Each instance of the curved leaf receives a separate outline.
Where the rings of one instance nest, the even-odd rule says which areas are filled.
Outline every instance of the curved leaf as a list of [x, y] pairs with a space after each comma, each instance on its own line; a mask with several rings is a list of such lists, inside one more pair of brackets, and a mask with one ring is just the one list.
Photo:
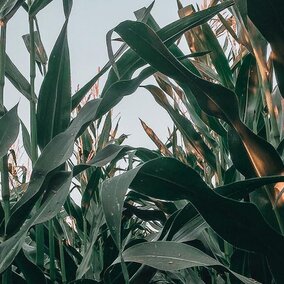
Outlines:
[[1, 1], [0, 6], [0, 20], [8, 21], [15, 13], [21, 6], [24, 2], [24, 0], [3, 0], [5, 1]]
[[75, 140], [84, 127], [92, 121], [94, 120], [97, 108], [101, 100], [94, 100], [87, 103], [81, 110], [66, 131], [57, 135], [44, 149], [34, 166], [29, 185], [27, 189], [19, 201], [11, 208], [11, 215], [7, 227], [7, 233], [10, 234], [18, 230], [26, 219], [44, 189], [44, 183], [49, 173], [66, 162], [66, 160], [70, 158], [72, 154]]
[[34, 0], [32, 3], [32, 4], [29, 9], [29, 15], [32, 17], [36, 16], [38, 12], [48, 5], [49, 3], [53, 1], [54, 0]]
[[[181, 37], [183, 33], [192, 28], [205, 23], [214, 16], [221, 11], [233, 4], [233, 1], [227, 1], [215, 6], [188, 16], [178, 20], [168, 25], [161, 29], [157, 26], [157, 34], [161, 39], [167, 46], [171, 46], [175, 41]], [[129, 50], [118, 60], [116, 65], [119, 71], [120, 75], [122, 79], [129, 79], [132, 74], [140, 67], [146, 64], [131, 50]], [[103, 93], [109, 88], [111, 84], [118, 80], [113, 69], [112, 68], [109, 74], [108, 79], [103, 90]], [[153, 19], [151, 18], [153, 24]]]
[[189, 86], [201, 108], [208, 114], [222, 119], [232, 125], [239, 121], [238, 102], [234, 93], [230, 90], [220, 85], [217, 85], [196, 76], [183, 65], [167, 48], [155, 32], [148, 26], [142, 23], [129, 21], [125, 21], [118, 25], [115, 30], [132, 49], [136, 52], [147, 62], [153, 67], [159, 71], [181, 83], [186, 84]]
[[19, 118], [17, 113], [18, 105], [14, 107], [3, 116], [0, 119], [0, 158], [1, 158], [5, 155], [6, 155], [9, 149], [15, 141], [18, 135], [19, 131], [19, 127], [20, 123]]
[[25, 241], [27, 233], [30, 227], [36, 224], [42, 223], [52, 218], [58, 214], [62, 207], [69, 193], [69, 189], [71, 182], [72, 176], [70, 172], [59, 172], [55, 177], [56, 181], [52, 186], [51, 190], [46, 194], [45, 199], [41, 205], [35, 213], [32, 216], [21, 228], [17, 233], [0, 244], [0, 273], [2, 273], [12, 262], [21, 249], [23, 244]]
[[108, 180], [103, 183], [102, 203], [106, 214], [106, 221], [110, 229], [111, 233], [117, 244], [119, 244], [120, 238], [120, 220], [122, 204], [128, 187], [138, 192], [150, 197], [165, 200], [173, 200], [188, 199], [195, 207], [210, 226], [224, 239], [235, 246], [247, 250], [262, 253], [267, 256], [270, 263], [274, 265], [273, 269], [274, 276], [279, 277], [283, 280], [282, 269], [277, 263], [281, 263], [282, 253], [284, 249], [283, 237], [271, 228], [264, 220], [261, 214], [253, 204], [235, 201], [221, 196], [210, 189], [197, 173], [189, 167], [174, 159], [168, 158], [160, 158], [148, 162], [141, 166], [121, 175]]
[[142, 86], [145, 88], [152, 94], [157, 102], [167, 111], [177, 127], [187, 140], [191, 143], [194, 148], [207, 163], [216, 171], [216, 159], [213, 153], [209, 147], [205, 143], [198, 132], [194, 128], [191, 121], [189, 121], [186, 117], [182, 115], [171, 106], [165, 96], [163, 92], [157, 87], [153, 85]]
[[[254, 280], [248, 278], [236, 273], [213, 258], [196, 248], [192, 246], [181, 243], [173, 242], [165, 242], [160, 241], [156, 242], [147, 242], [137, 244], [125, 250], [122, 255], [125, 262], [135, 262], [147, 265], [155, 268], [161, 270], [170, 271], [183, 269], [192, 267], [205, 266], [222, 266], [236, 277], [243, 283], [250, 284], [259, 283]], [[115, 263], [119, 261], [116, 260]]]

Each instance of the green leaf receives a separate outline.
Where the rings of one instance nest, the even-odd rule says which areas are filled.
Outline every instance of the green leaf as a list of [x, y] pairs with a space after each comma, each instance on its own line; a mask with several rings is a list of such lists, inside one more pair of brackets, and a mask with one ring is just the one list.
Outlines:
[[[35, 283], [39, 282], [45, 284], [43, 283], [47, 283], [47, 281], [42, 270], [36, 265], [30, 261], [29, 261], [21, 249], [15, 260], [16, 264], [19, 268], [20, 270], [23, 274], [28, 284], [29, 283]], [[33, 271], [33, 273], [30, 272]]]
[[115, 159], [119, 156], [121, 155], [125, 155], [126, 152], [130, 150], [134, 150], [135, 148], [125, 145], [122, 146], [114, 144], [110, 144], [108, 145], [97, 153], [94, 158], [91, 159], [87, 164], [94, 166], [101, 167], [105, 166], [107, 164]]
[[[259, 283], [254, 280], [248, 278], [236, 273], [213, 258], [196, 248], [192, 246], [181, 243], [173, 242], [165, 242], [159, 241], [157, 242], [149, 242], [137, 244], [125, 250], [122, 255], [125, 262], [135, 262], [147, 265], [155, 268], [160, 270], [171, 271], [184, 269], [192, 267], [206, 266], [221, 266], [223, 267], [239, 279], [243, 283], [250, 284]], [[115, 263], [119, 262], [116, 259]]]
[[282, 16], [284, 12], [283, 4], [281, 0], [275, 0], [267, 1], [263, 0], [255, 1], [257, 0], [252, 0], [247, 2], [248, 15], [254, 24], [270, 44], [273, 52], [273, 61], [275, 69], [275, 74], [283, 98], [284, 95], [284, 82], [283, 78], [284, 70], [284, 58], [283, 54], [284, 40], [284, 21]]
[[153, 85], [144, 86], [154, 97], [157, 102], [167, 111], [172, 119], [179, 130], [183, 135], [192, 145], [199, 155], [216, 171], [216, 159], [213, 153], [205, 143], [198, 132], [194, 128], [191, 121], [189, 121], [186, 117], [182, 115], [170, 105], [163, 92], [157, 87]]
[[69, 18], [72, 8], [73, 4], [73, 0], [63, 0], [63, 5], [65, 17], [67, 19]]
[[200, 213], [205, 220], [217, 234], [236, 247], [247, 250], [262, 253], [268, 258], [269, 263], [274, 265], [273, 272], [275, 276], [281, 279], [282, 268], [276, 263], [282, 263], [280, 250], [284, 252], [283, 237], [271, 228], [264, 220], [261, 214], [253, 204], [235, 201], [221, 196], [208, 187], [198, 174], [194, 170], [175, 159], [167, 158], [160, 158], [148, 162], [141, 166], [121, 175], [108, 180], [103, 183], [102, 198], [102, 202], [106, 216], [106, 220], [113, 238], [118, 245], [120, 241], [120, 222], [121, 210], [128, 187], [140, 193], [153, 198], [172, 201], [173, 200], [188, 199]]
[[14, 107], [3, 116], [0, 119], [0, 158], [7, 154], [9, 149], [15, 141], [18, 135], [19, 131], [19, 118], [17, 113], [18, 105]]
[[[282, 173], [284, 167], [281, 159], [279, 155], [273, 146], [269, 143], [260, 137], [255, 134], [243, 124], [241, 123], [237, 125], [237, 132], [233, 129], [230, 133], [230, 135], [234, 135], [236, 140], [240, 140], [243, 145], [245, 149], [246, 153], [242, 153], [242, 158], [248, 157], [252, 165], [256, 175], [261, 176], [278, 174]], [[239, 136], [239, 138], [236, 137]]]
[[29, 15], [32, 17], [36, 16], [38, 12], [48, 5], [48, 4], [52, 2], [54, 0], [34, 0], [32, 3], [32, 4], [29, 9]]
[[22, 121], [21, 122], [22, 136], [24, 148], [29, 158], [32, 159], [31, 150], [31, 140], [30, 135], [26, 127]]
[[26, 235], [30, 227], [36, 224], [42, 223], [47, 221], [56, 216], [60, 211], [69, 193], [69, 189], [71, 182], [72, 176], [70, 172], [58, 172], [54, 177], [53, 183], [50, 183], [50, 189], [48, 193], [44, 196], [44, 200], [42, 204], [32, 216], [21, 228], [17, 233], [0, 244], [0, 273], [2, 273], [13, 261], [16, 256], [19, 252], [26, 239]]
[[[223, 87], [204, 80], [190, 72], [186, 67], [179, 62], [160, 40], [156, 33], [143, 23], [127, 21], [117, 26], [115, 30], [119, 33], [124, 40], [145, 60], [153, 67], [159, 71], [186, 85], [190, 88], [203, 111], [218, 118], [222, 119], [235, 128], [236, 135], [240, 135], [240, 140], [246, 153], [245, 155], [252, 166], [252, 172], [257, 176], [276, 175], [282, 173], [284, 167], [282, 161], [277, 152], [270, 144], [253, 133], [240, 121], [238, 107], [238, 102], [235, 94], [230, 90]], [[272, 199], [275, 200], [275, 195]]]
[[8, 21], [14, 14], [18, 9], [24, 2], [24, 0], [2, 0], [0, 4], [0, 20]]
[[29, 101], [33, 101], [31, 100], [37, 101], [37, 99], [35, 95], [32, 97], [31, 98], [30, 89], [30, 85], [28, 81], [27, 80], [13, 63], [11, 60], [8, 55], [6, 55], [5, 64], [5, 75], [18, 91], [24, 95]]
[[211, 51], [209, 54], [211, 60], [218, 74], [219, 75], [224, 86], [228, 87], [229, 89], [233, 89], [234, 87], [232, 75], [232, 72], [229, 65], [227, 58], [222, 49], [218, 40], [208, 24], [206, 24], [202, 26], [202, 32], [203, 32], [205, 48]]
[[39, 94], [37, 113], [38, 144], [42, 150], [54, 136], [63, 131], [68, 127], [70, 121], [71, 105], [71, 89], [70, 66], [69, 49], [67, 39], [67, 21], [66, 21], [51, 53], [47, 73], [42, 84]]
[[[167, 46], [171, 46], [175, 41], [181, 37], [183, 33], [192, 28], [205, 23], [219, 12], [233, 4], [233, 1], [227, 1], [221, 4], [196, 13], [175, 21], [161, 29], [155, 24], [157, 31], [158, 35], [161, 39]], [[117, 68], [122, 79], [129, 79], [136, 70], [146, 64], [138, 57], [136, 53], [131, 50], [127, 50], [122, 56], [116, 63]], [[102, 94], [114, 83], [118, 80], [113, 69], [111, 69], [106, 83], [102, 92]], [[153, 25], [154, 21], [153, 18], [149, 15], [149, 19]]]
[[260, 91], [259, 86], [259, 81], [257, 71], [257, 67], [255, 58], [251, 54], [245, 55], [245, 57], [239, 71], [237, 79], [235, 91], [238, 97], [240, 105], [240, 111], [242, 119], [247, 126], [256, 133], [259, 117], [261, 115], [262, 107], [262, 100]]
[[97, 114], [97, 118], [99, 118], [107, 112], [121, 101], [123, 97], [131, 94], [136, 91], [140, 84], [147, 78], [155, 72], [154, 68], [148, 67], [143, 70], [140, 73], [136, 78], [128, 80], [124, 80], [118, 81], [110, 86], [108, 90], [105, 93], [103, 97]]
[[104, 181], [102, 187], [101, 196], [102, 202], [102, 206], [107, 224], [109, 228], [112, 237], [116, 245], [119, 250], [121, 249], [121, 218], [123, 207], [124, 199], [127, 191], [132, 181], [138, 172], [141, 167], [137, 167], [126, 174], [128, 175], [120, 175], [108, 180]]
[[154, 68], [181, 83], [186, 84], [189, 86], [201, 108], [208, 114], [222, 119], [231, 125], [239, 121], [238, 106], [237, 98], [233, 92], [220, 85], [214, 84], [196, 76], [183, 65], [179, 61], [166, 47], [155, 32], [148, 26], [142, 23], [129, 21], [125, 21], [117, 26], [115, 30], [125, 41], [129, 46]]
[[217, 187], [215, 190], [217, 193], [230, 198], [234, 199], [239, 200], [243, 198], [248, 194], [254, 191], [255, 189], [260, 187], [264, 185], [273, 184], [284, 181], [284, 176], [279, 175], [281, 176], [274, 176], [260, 177], [248, 179], [236, 182], [231, 183], [226, 185]]
[[99, 150], [105, 147], [105, 145], [109, 142], [112, 125], [112, 115], [111, 111], [109, 111], [106, 116], [105, 119], [105, 121], [101, 132], [98, 139], [97, 149]]
[[94, 246], [100, 232], [100, 229], [104, 221], [103, 215], [101, 210], [95, 214], [94, 215], [93, 226], [91, 234], [91, 238], [89, 243], [88, 248], [82, 260], [82, 261], [78, 267], [76, 274], [76, 278], [78, 279], [83, 278], [83, 276], [87, 273], [89, 269], [92, 264], [93, 258], [92, 260], [93, 250]]
[[29, 185], [27, 189], [19, 201], [11, 208], [11, 215], [7, 227], [7, 233], [10, 234], [18, 230], [19, 228], [27, 218], [34, 205], [44, 190], [44, 183], [49, 173], [63, 164], [71, 157], [73, 150], [75, 140], [80, 132], [95, 118], [97, 108], [101, 100], [94, 100], [87, 103], [80, 111], [67, 130], [53, 138], [52, 140], [44, 149], [34, 166]]

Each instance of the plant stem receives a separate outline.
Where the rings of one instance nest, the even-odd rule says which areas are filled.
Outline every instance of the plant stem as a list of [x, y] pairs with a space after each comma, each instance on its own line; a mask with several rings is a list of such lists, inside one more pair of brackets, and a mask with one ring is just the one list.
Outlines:
[[[4, 211], [4, 219], [5, 229], [8, 222], [10, 215], [10, 197], [9, 180], [8, 161], [8, 157], [6, 154], [1, 160], [1, 191], [3, 203]], [[5, 114], [4, 101], [4, 95], [5, 75], [5, 71], [6, 49], [6, 24], [4, 21], [0, 21], [1, 32], [0, 37], [0, 117]], [[7, 284], [11, 283], [11, 269], [10, 267], [2, 274], [2, 283]]]
[[59, 240], [60, 257], [60, 262], [62, 278], [62, 282], [63, 284], [67, 283], [66, 273], [65, 264], [64, 251], [63, 240]]
[[[30, 89], [31, 97], [34, 98], [35, 96], [35, 81], [36, 75], [35, 54], [35, 50], [34, 27], [34, 21], [33, 17], [29, 16], [29, 23], [30, 45]], [[37, 134], [36, 111], [36, 103], [34, 100], [30, 100], [30, 122], [31, 144], [31, 151], [32, 165], [34, 165], [38, 157], [37, 144]], [[43, 251], [44, 244], [44, 240], [43, 225], [41, 224], [36, 226], [36, 245], [37, 251], [36, 258], [36, 262], [38, 266], [43, 267], [44, 265], [44, 249]], [[28, 1], [29, 7], [31, 4], [31, 0]], [[36, 205], [39, 206], [39, 203]]]
[[83, 219], [83, 254], [86, 254], [87, 250], [87, 223], [86, 216], [84, 216]]
[[[35, 49], [34, 28], [34, 20], [30, 15], [29, 19], [30, 39], [30, 83], [31, 88], [30, 90], [32, 99], [35, 95], [35, 79], [36, 75], [35, 54]], [[37, 134], [36, 113], [36, 103], [34, 100], [30, 100], [30, 122], [31, 140], [31, 144], [32, 160], [33, 166], [36, 161], [38, 157], [37, 146]]]
[[0, 116], [2, 116], [5, 114], [4, 103], [4, 95], [5, 75], [5, 69], [6, 49], [6, 24], [4, 21], [0, 21], [1, 34], [0, 37]]
[[55, 262], [55, 251], [54, 236], [53, 225], [53, 221], [51, 220], [48, 221], [49, 240], [49, 249], [50, 267], [50, 279], [52, 283], [54, 283], [56, 279]]

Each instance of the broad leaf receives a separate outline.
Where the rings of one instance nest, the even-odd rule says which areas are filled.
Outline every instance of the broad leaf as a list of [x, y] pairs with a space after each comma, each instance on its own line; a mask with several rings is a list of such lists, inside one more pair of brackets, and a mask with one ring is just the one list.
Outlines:
[[254, 280], [243, 276], [231, 270], [213, 258], [196, 248], [182, 243], [172, 242], [149, 242], [137, 244], [125, 250], [122, 255], [125, 262], [136, 262], [150, 266], [160, 270], [170, 271], [183, 269], [192, 267], [207, 266], [222, 266], [236, 277], [243, 283], [250, 284], [259, 283]]
[[231, 125], [239, 121], [238, 106], [237, 98], [233, 92], [220, 85], [217, 85], [207, 81], [195, 75], [184, 66], [167, 48], [155, 32], [143, 23], [129, 21], [125, 21], [117, 26], [115, 30], [125, 41], [129, 46], [154, 68], [181, 83], [186, 84], [189, 86], [201, 108], [207, 113], [222, 119]]
[[159, 158], [151, 161], [122, 175], [113, 178], [104, 182], [102, 200], [106, 217], [106, 222], [117, 245], [120, 241], [120, 218], [124, 197], [127, 191], [128, 187], [133, 189], [138, 192], [150, 197], [165, 200], [173, 200], [188, 199], [195, 207], [210, 226], [224, 239], [235, 246], [247, 250], [262, 253], [268, 257], [269, 263], [274, 264], [273, 273], [276, 278], [281, 277], [282, 268], [277, 263], [281, 263], [281, 255], [280, 251], [284, 251], [283, 237], [273, 230], [264, 220], [261, 214], [253, 204], [235, 201], [221, 196], [216, 193], [206, 185], [199, 175], [191, 168], [174, 159], [168, 158]]
[[49, 173], [66, 162], [66, 160], [70, 158], [73, 152], [74, 143], [76, 138], [79, 134], [95, 117], [96, 110], [101, 100], [93, 100], [86, 104], [81, 110], [66, 131], [56, 136], [44, 149], [34, 166], [29, 185], [27, 189], [19, 201], [11, 208], [11, 215], [7, 227], [7, 233], [10, 234], [13, 232], [17, 231], [26, 219], [38, 199], [44, 190], [44, 183]]
[[39, 94], [38, 103], [37, 114], [38, 144], [42, 150], [49, 142], [55, 136], [66, 129], [70, 122], [71, 104], [71, 88], [70, 65], [69, 51], [67, 39], [67, 21], [66, 21], [51, 53], [48, 65], [48, 71], [41, 86]]
[[28, 221], [27, 221], [17, 233], [0, 244], [0, 273], [2, 273], [12, 262], [20, 250], [26, 238], [26, 235], [30, 227], [36, 224], [43, 223], [57, 215], [61, 209], [69, 193], [69, 189], [71, 182], [72, 177], [71, 173], [65, 172], [60, 172], [54, 177], [55, 179], [53, 185], [51, 182], [51, 190], [46, 194], [43, 202], [41, 205]]

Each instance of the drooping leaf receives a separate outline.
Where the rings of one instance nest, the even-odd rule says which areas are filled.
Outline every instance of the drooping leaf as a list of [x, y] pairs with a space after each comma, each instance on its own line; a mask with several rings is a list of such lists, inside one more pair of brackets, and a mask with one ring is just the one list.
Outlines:
[[116, 105], [121, 101], [123, 97], [131, 94], [135, 91], [136, 91], [140, 84], [147, 78], [155, 72], [154, 68], [148, 67], [143, 70], [140, 73], [136, 78], [128, 80], [122, 80], [117, 82], [110, 86], [110, 87], [105, 93], [102, 99], [98, 112], [98, 118], [107, 113], [110, 109]]
[[239, 279], [243, 283], [249, 284], [258, 283], [254, 280], [243, 276], [231, 270], [213, 258], [196, 248], [182, 243], [172, 242], [165, 242], [160, 241], [156, 242], [149, 242], [137, 244], [125, 250], [123, 254], [124, 261], [129, 262], [136, 262], [150, 266], [160, 270], [170, 271], [183, 269], [191, 267], [206, 266], [221, 266], [223, 267]]
[[19, 124], [20, 124], [18, 115], [17, 113], [18, 105], [14, 107], [3, 116], [0, 119], [0, 158], [1, 158], [5, 155], [6, 155], [9, 149], [15, 141], [18, 135], [19, 131]]
[[[219, 12], [233, 4], [233, 1], [226, 1], [226, 2], [203, 11], [198, 12], [194, 14], [184, 18], [176, 21], [168, 25], [161, 29], [157, 25], [154, 20], [150, 15], [148, 20], [151, 21], [151, 24], [155, 24], [156, 29], [158, 34], [161, 39], [167, 46], [171, 46], [184, 32], [192, 28], [205, 23], [211, 18]], [[117, 67], [120, 73], [122, 79], [129, 79], [136, 70], [146, 64], [131, 50], [128, 50], [117, 62]], [[114, 70], [111, 69], [109, 73], [108, 79], [103, 90], [103, 94], [111, 85], [117, 81], [117, 78], [115, 74]]]
[[8, 21], [15, 13], [21, 6], [24, 2], [24, 0], [2, 0], [0, 4], [0, 20]]
[[69, 51], [67, 37], [67, 21], [66, 21], [51, 53], [48, 65], [48, 71], [41, 86], [38, 99], [37, 118], [37, 125], [38, 143], [41, 149], [45, 147], [55, 135], [65, 130], [69, 124], [70, 120], [71, 106], [71, 88], [70, 65]]
[[144, 24], [130, 21], [126, 21], [118, 25], [115, 29], [126, 42], [146, 61], [153, 67], [159, 71], [183, 84], [187, 85], [191, 90], [202, 110], [215, 117], [220, 118], [232, 126], [240, 137], [246, 152], [246, 155], [252, 166], [252, 172], [257, 176], [276, 175], [282, 173], [284, 166], [277, 152], [270, 144], [253, 133], [241, 122], [238, 109], [238, 102], [236, 96], [232, 91], [221, 86], [204, 80], [190, 72], [165, 46], [154, 31]]
[[34, 0], [32, 3], [32, 4], [29, 9], [29, 15], [32, 17], [36, 16], [38, 12], [48, 5], [48, 4], [52, 2], [54, 0]]
[[127, 43], [137, 53], [154, 68], [181, 83], [186, 84], [189, 86], [201, 108], [208, 114], [222, 119], [228, 123], [233, 124], [239, 121], [238, 106], [237, 98], [233, 92], [223, 86], [214, 84], [195, 75], [190, 71], [171, 53], [152, 29], [142, 23], [129, 21], [125, 21], [117, 26], [115, 30]]
[[19, 201], [11, 208], [11, 215], [7, 227], [7, 233], [16, 232], [26, 219], [41, 194], [41, 190], [44, 190], [44, 182], [49, 173], [66, 162], [66, 160], [70, 158], [72, 154], [75, 140], [77, 136], [82, 130], [87, 125], [95, 118], [97, 108], [101, 100], [93, 100], [86, 104], [81, 110], [66, 131], [56, 136], [52, 140], [44, 149], [34, 166], [29, 185], [27, 189]]
[[271, 228], [264, 220], [261, 214], [253, 204], [235, 201], [221, 196], [208, 187], [197, 173], [189, 167], [174, 159], [168, 158], [160, 158], [151, 161], [126, 173], [108, 180], [103, 183], [103, 189], [102, 202], [106, 216], [106, 222], [117, 245], [120, 241], [120, 225], [121, 207], [128, 187], [147, 196], [163, 200], [174, 200], [187, 199], [191, 202], [214, 231], [227, 241], [235, 246], [246, 250], [258, 252], [263, 254], [267, 257], [270, 264], [273, 264], [272, 272], [276, 278], [283, 279], [282, 269], [277, 263], [281, 263], [281, 254], [278, 252], [284, 250], [283, 241], [283, 237]]

